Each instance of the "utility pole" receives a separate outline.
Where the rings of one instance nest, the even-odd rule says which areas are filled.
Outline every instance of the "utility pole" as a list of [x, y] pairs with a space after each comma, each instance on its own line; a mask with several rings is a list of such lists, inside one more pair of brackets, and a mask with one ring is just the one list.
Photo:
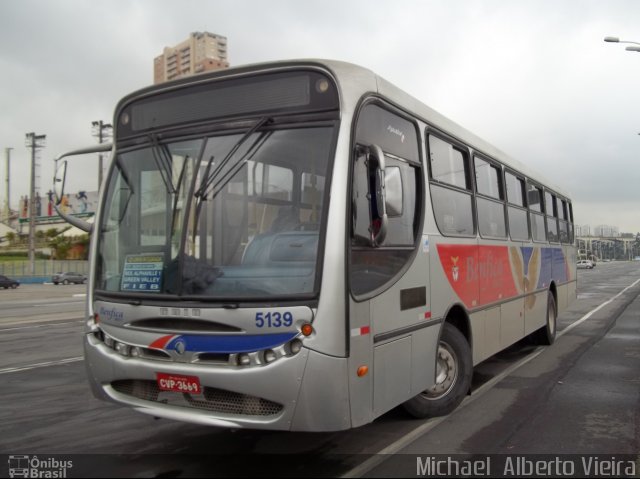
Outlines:
[[7, 147], [5, 148], [6, 168], [6, 174], [5, 178], [6, 186], [6, 206], [5, 210], [7, 223], [9, 223], [11, 215], [10, 198], [10, 151], [14, 148]]
[[26, 134], [26, 139], [25, 143], [26, 147], [31, 149], [31, 173], [30, 184], [29, 207], [29, 235], [28, 239], [29, 243], [29, 252], [30, 274], [35, 274], [35, 196], [36, 164], [36, 156], [37, 150], [45, 146], [46, 135], [37, 135], [32, 132]]
[[[93, 130], [93, 134], [98, 140], [99, 144], [102, 144], [112, 133], [112, 124], [106, 124], [101, 120], [92, 122]], [[98, 180], [98, 188], [100, 188], [102, 184], [103, 172], [103, 154], [99, 153]]]

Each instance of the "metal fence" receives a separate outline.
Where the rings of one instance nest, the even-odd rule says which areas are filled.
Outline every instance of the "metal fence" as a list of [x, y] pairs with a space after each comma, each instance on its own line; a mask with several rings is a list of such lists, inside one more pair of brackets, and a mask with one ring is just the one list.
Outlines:
[[22, 282], [37, 282], [50, 281], [53, 274], [57, 272], [76, 272], [84, 274], [88, 274], [89, 270], [89, 265], [87, 260], [35, 260], [35, 273], [31, 273], [29, 261], [12, 261], [0, 262], [0, 274], [16, 279]]

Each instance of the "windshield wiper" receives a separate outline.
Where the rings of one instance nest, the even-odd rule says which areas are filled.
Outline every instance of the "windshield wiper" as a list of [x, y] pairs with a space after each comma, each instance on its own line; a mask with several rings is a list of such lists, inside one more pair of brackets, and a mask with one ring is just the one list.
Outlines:
[[188, 161], [190, 160], [190, 156], [186, 155], [183, 160], [181, 170], [178, 179], [177, 184], [177, 188], [174, 188], [174, 195], [172, 213], [171, 223], [170, 228], [171, 234], [173, 234], [175, 224], [178, 214], [178, 205], [180, 194], [180, 190], [182, 186], [183, 179]]
[[167, 150], [167, 145], [160, 145], [157, 138], [153, 133], [148, 135], [152, 147], [151, 149], [153, 157], [168, 193], [172, 194], [176, 194], [176, 189], [173, 184], [172, 175], [171, 155]]
[[225, 166], [235, 154], [240, 147], [261, 127], [272, 121], [272, 118], [268, 117], [263, 117], [242, 136], [220, 163], [212, 172], [208, 171], [212, 161], [213, 157], [209, 160], [207, 168], [207, 175], [203, 178], [203, 182], [199, 188], [195, 193], [195, 196], [200, 200], [206, 200], [206, 194], [213, 183], [215, 179]]
[[234, 177], [247, 161], [250, 161], [256, 154], [271, 135], [274, 132], [270, 131], [271, 132], [263, 132], [256, 140], [242, 157], [238, 159], [236, 163], [224, 173], [221, 178], [217, 181], [211, 189], [211, 201], [215, 198]]

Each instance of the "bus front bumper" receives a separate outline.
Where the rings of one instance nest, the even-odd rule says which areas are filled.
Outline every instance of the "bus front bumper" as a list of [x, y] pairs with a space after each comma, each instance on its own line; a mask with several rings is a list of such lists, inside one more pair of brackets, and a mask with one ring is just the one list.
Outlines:
[[[84, 343], [86, 368], [93, 393], [97, 398], [133, 408], [138, 411], [156, 417], [219, 427], [279, 430], [330, 431], [350, 428], [348, 388], [346, 377], [347, 359], [328, 356], [303, 348], [296, 356], [281, 358], [270, 364], [246, 367], [225, 365], [219, 366], [125, 357], [96, 340], [91, 334], [86, 334]], [[196, 377], [201, 387], [200, 395], [162, 390], [159, 386], [158, 374], [180, 377]]]

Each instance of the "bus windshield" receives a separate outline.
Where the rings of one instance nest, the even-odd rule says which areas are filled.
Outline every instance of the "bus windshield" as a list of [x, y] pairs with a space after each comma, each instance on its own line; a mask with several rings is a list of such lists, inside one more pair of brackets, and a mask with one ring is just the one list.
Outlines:
[[291, 127], [266, 128], [264, 119], [252, 129], [240, 133], [219, 132], [197, 138], [162, 140], [150, 135], [144, 146], [117, 152], [112, 170], [106, 185], [107, 190], [98, 241], [98, 265], [96, 290], [111, 293], [139, 293], [217, 299], [227, 301], [315, 295], [317, 291], [319, 255], [326, 197], [328, 172], [335, 126], [326, 124]]

